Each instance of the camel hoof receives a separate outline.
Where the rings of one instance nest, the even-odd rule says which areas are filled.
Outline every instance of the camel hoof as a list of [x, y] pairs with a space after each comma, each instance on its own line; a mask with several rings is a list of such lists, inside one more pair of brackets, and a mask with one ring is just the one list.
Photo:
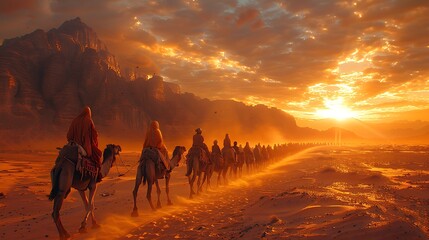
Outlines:
[[170, 206], [174, 204], [170, 201], [167, 201], [169, 202], [166, 204]]
[[132, 217], [138, 217], [139, 215], [138, 211], [137, 210], [133, 210], [133, 212], [131, 214]]
[[159, 209], [163, 208], [162, 207], [161, 203], [160, 205], [159, 203], [156, 208]]
[[92, 229], [96, 229], [101, 228], [101, 225], [95, 222], [92, 224]]
[[87, 231], [86, 227], [83, 227], [79, 228], [79, 233], [87, 233]]

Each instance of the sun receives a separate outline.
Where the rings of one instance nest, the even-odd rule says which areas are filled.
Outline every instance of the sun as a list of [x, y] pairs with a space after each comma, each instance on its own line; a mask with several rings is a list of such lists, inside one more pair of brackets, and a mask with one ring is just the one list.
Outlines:
[[338, 98], [334, 100], [326, 99], [324, 100], [324, 104], [326, 108], [327, 109], [321, 109], [316, 111], [315, 115], [316, 115], [321, 118], [332, 118], [338, 120], [343, 120], [351, 118], [354, 118], [358, 115], [349, 108], [343, 105], [343, 98]]

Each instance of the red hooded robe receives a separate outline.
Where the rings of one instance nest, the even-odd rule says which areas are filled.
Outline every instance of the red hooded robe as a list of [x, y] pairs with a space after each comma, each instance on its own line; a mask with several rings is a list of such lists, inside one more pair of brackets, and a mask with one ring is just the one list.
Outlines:
[[89, 107], [85, 107], [82, 113], [73, 120], [69, 128], [67, 135], [67, 141], [73, 141], [80, 145], [84, 148], [86, 152], [88, 157], [99, 166], [101, 166], [101, 159], [102, 153], [98, 146], [98, 135], [91, 117], [91, 111]]

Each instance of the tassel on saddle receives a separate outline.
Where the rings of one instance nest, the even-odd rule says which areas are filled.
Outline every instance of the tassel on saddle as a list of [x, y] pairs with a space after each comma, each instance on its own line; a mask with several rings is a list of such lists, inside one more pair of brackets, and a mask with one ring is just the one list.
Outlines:
[[99, 169], [96, 164], [91, 159], [87, 158], [83, 157], [85, 158], [82, 158], [82, 172], [81, 170], [82, 177], [86, 175], [88, 175], [92, 177], [92, 178], [96, 178], [98, 175]]

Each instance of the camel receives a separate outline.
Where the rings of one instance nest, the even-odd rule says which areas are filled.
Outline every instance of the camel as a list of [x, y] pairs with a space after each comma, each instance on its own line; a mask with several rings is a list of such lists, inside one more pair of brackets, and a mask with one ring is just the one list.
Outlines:
[[262, 166], [261, 165], [262, 159], [261, 150], [260, 146], [256, 145], [254, 149], [253, 148], [254, 161], [255, 159], [254, 164], [257, 170], [258, 169]]
[[243, 166], [245, 162], [245, 155], [243, 150], [241, 149], [240, 148], [236, 155], [237, 164], [238, 176], [238, 177], [242, 177], [242, 174]]
[[222, 171], [222, 175], [224, 179], [225, 184], [229, 183], [228, 182], [226, 176], [229, 168], [233, 166], [236, 162], [236, 158], [235, 151], [232, 147], [225, 147], [220, 151], [222, 151], [222, 155], [225, 163]]
[[207, 181], [206, 190], [208, 190], [211, 186], [211, 178], [214, 172], [218, 172], [217, 185], [218, 186], [219, 186], [220, 178], [224, 163], [222, 156], [213, 152], [210, 155], [210, 162], [206, 167], [204, 171], [204, 174], [201, 186], [203, 186], [205, 181]]
[[248, 174], [252, 172], [253, 170], [255, 160], [254, 157], [253, 152], [250, 150], [244, 152], [245, 156], [245, 161], [247, 172]]
[[193, 184], [198, 176], [197, 187], [197, 193], [201, 192], [202, 190], [202, 185], [201, 176], [203, 172], [206, 172], [206, 169], [208, 165], [208, 160], [206, 161], [203, 160], [204, 157], [207, 157], [204, 150], [202, 148], [196, 147], [192, 147], [188, 155], [187, 164], [191, 164], [188, 168], [190, 167], [192, 171], [191, 170], [192, 178], [190, 174], [188, 177], [188, 181], [190, 186], [190, 198], [192, 199], [195, 192], [193, 188]]
[[[86, 211], [86, 213], [80, 227], [79, 232], [86, 232], [86, 227], [87, 219], [91, 216], [93, 228], [99, 228], [100, 226], [96, 221], [93, 210], [94, 210], [94, 198], [97, 187], [97, 173], [93, 176], [90, 174], [83, 174], [75, 169], [78, 161], [78, 146], [70, 146], [66, 145], [61, 149], [59, 148], [60, 152], [57, 158], [55, 166], [51, 171], [52, 190], [49, 199], [54, 200], [52, 216], [58, 230], [61, 239], [66, 239], [70, 238], [70, 234], [65, 229], [61, 222], [60, 215], [60, 211], [64, 200], [70, 192], [71, 188], [75, 188], [79, 193], [83, 201]], [[100, 172], [103, 179], [109, 172], [109, 171], [116, 159], [116, 155], [119, 155], [121, 149], [120, 145], [108, 144], [103, 153], [103, 160]], [[88, 188], [89, 192], [88, 199], [85, 192]]]
[[135, 217], [139, 216], [136, 202], [138, 190], [142, 181], [144, 186], [147, 181], [147, 199], [151, 207], [154, 212], [156, 209], [152, 202], [151, 194], [152, 190], [152, 186], [155, 182], [157, 189], [157, 208], [161, 208], [160, 196], [161, 192], [158, 181], [159, 178], [165, 178], [166, 187], [167, 203], [168, 205], [172, 205], [169, 194], [169, 183], [171, 175], [171, 171], [177, 166], [182, 158], [182, 156], [186, 149], [184, 146], [176, 146], [173, 152], [173, 156], [170, 161], [170, 165], [171, 169], [167, 170], [161, 162], [158, 164], [161, 164], [163, 168], [161, 170], [158, 170], [155, 164], [156, 159], [154, 157], [158, 158], [158, 156], [154, 155], [152, 151], [146, 151], [143, 148], [142, 154], [140, 158], [140, 163], [137, 169], [135, 185], [133, 192], [134, 205], [133, 210], [131, 216]]
[[206, 188], [206, 190], [207, 192], [210, 187], [211, 189], [211, 178], [213, 174], [214, 170], [214, 165], [211, 159], [209, 163], [205, 165], [207, 166], [202, 170], [204, 172], [203, 179], [201, 185], [201, 190], [203, 187], [205, 182], [207, 181]]
[[208, 169], [207, 179], [209, 184], [210, 179], [214, 171], [218, 173], [217, 180], [217, 186], [219, 186], [221, 182], [221, 179], [222, 173], [224, 169], [225, 162], [223, 158], [222, 154], [220, 154], [212, 153], [210, 157], [211, 159], [212, 165], [211, 169]]

